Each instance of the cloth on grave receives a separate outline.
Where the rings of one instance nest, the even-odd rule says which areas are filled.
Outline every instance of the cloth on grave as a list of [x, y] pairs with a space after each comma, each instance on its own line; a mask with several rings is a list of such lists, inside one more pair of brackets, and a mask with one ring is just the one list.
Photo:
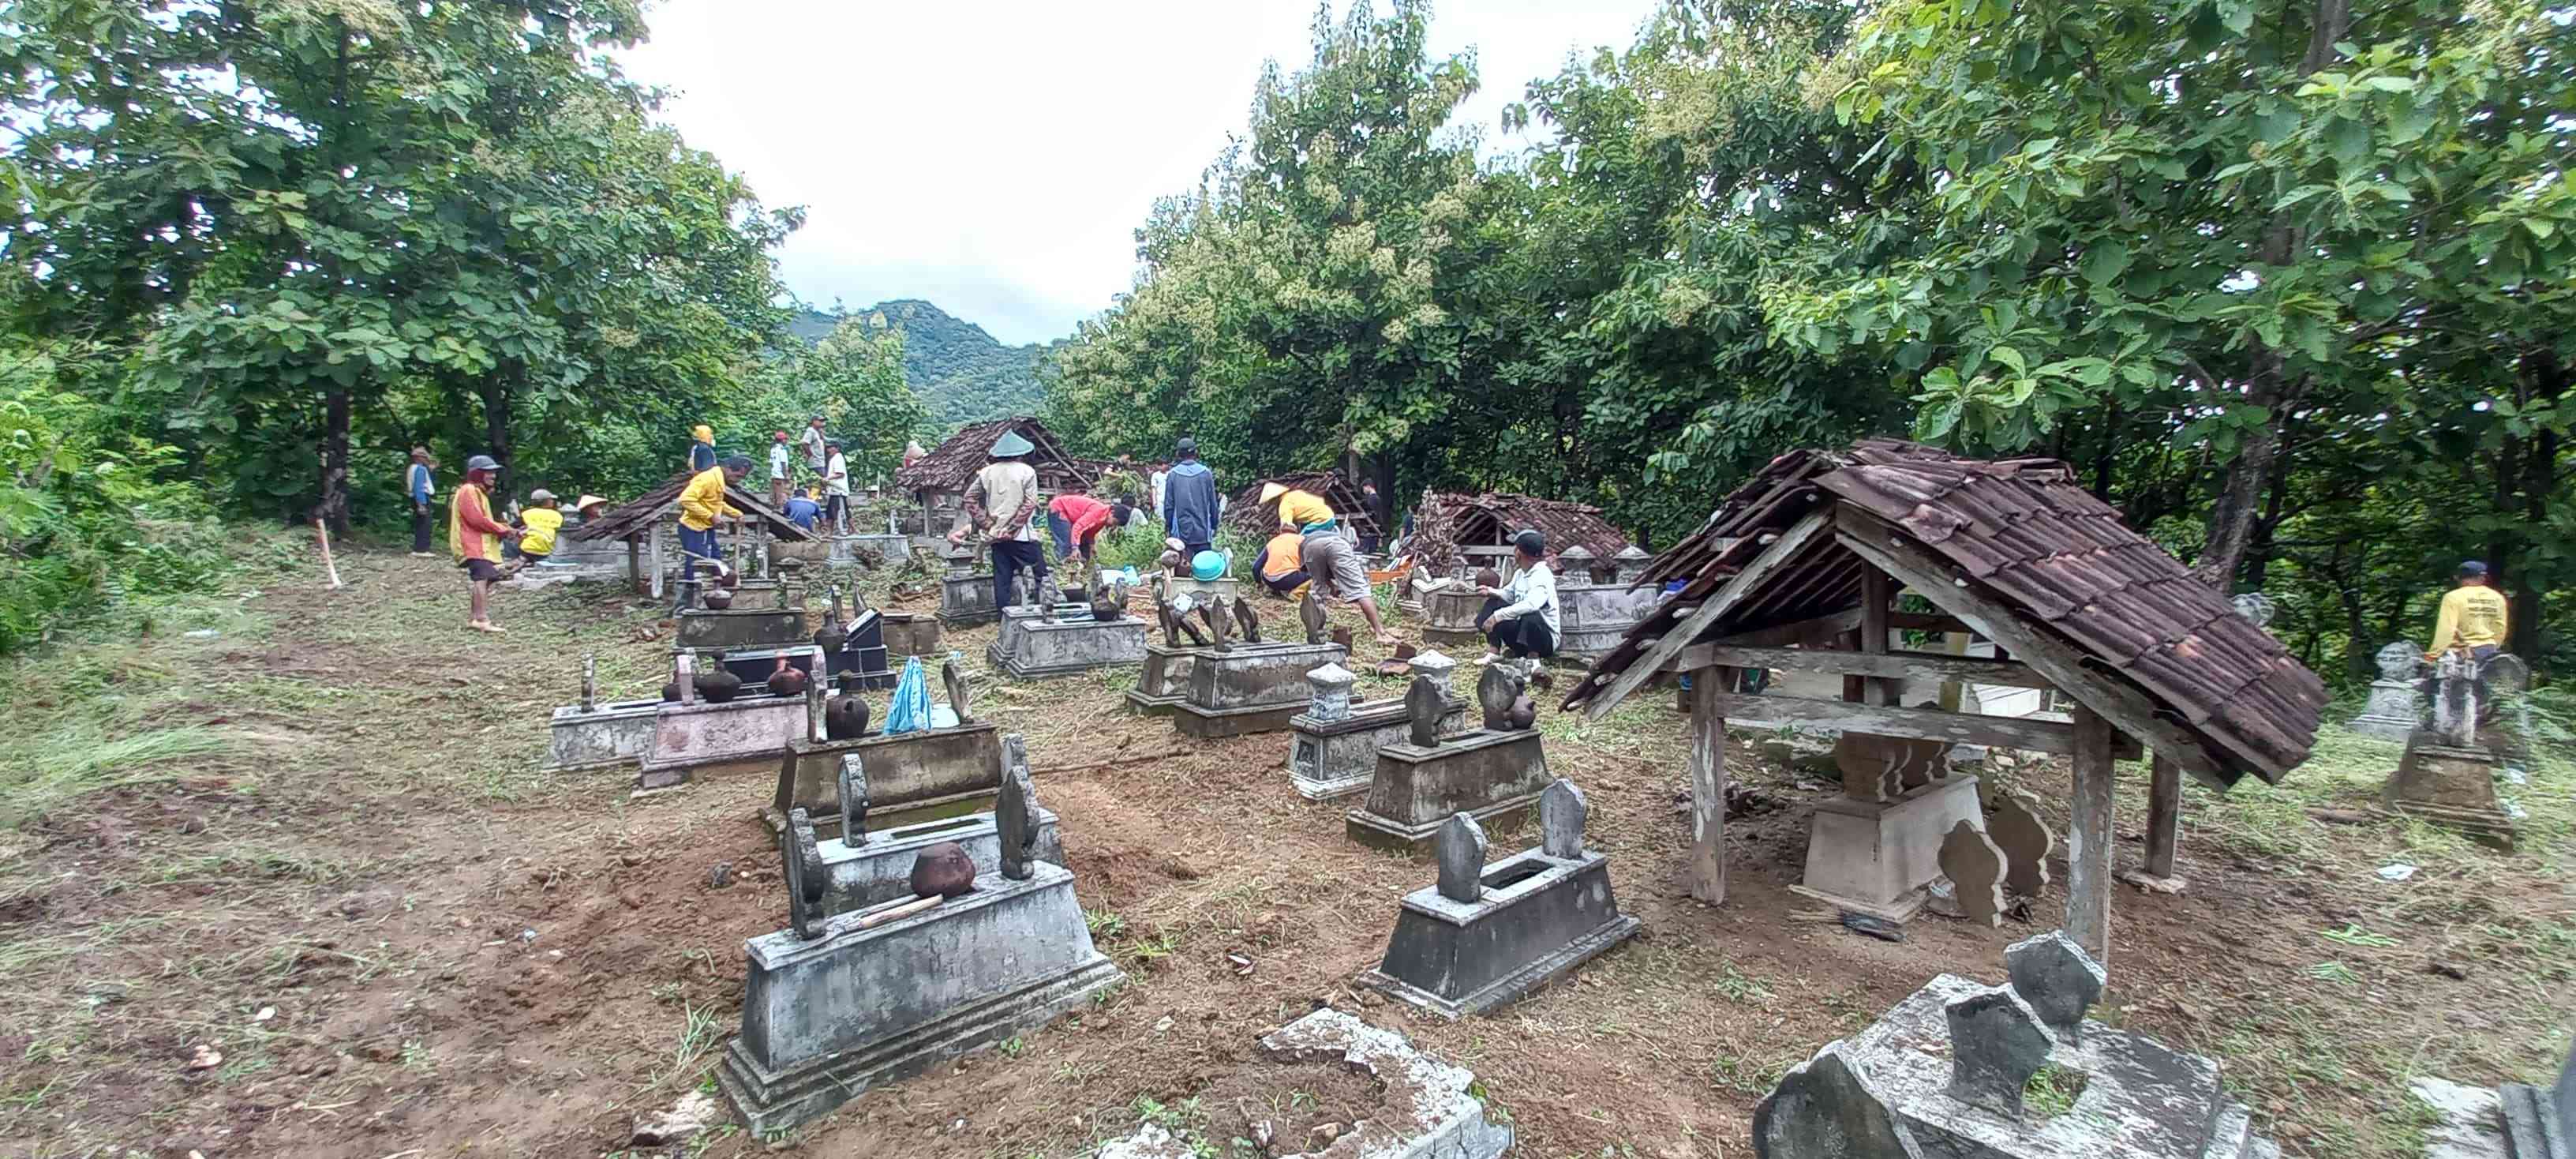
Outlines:
[[925, 670], [919, 656], [907, 658], [899, 677], [883, 728], [884, 735], [891, 736], [931, 728], [931, 704]]

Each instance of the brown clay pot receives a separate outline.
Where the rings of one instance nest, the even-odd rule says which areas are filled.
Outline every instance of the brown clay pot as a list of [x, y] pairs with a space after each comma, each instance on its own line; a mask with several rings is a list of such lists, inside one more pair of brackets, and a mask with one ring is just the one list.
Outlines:
[[954, 897], [974, 889], [976, 871], [970, 856], [957, 842], [942, 842], [924, 848], [917, 856], [909, 877], [909, 885], [916, 895]]

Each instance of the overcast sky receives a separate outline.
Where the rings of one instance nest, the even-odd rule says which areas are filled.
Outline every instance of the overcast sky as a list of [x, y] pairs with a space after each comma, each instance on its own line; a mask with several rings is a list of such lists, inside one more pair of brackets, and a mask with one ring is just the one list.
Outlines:
[[[664, 114], [692, 142], [748, 176], [766, 204], [808, 206], [808, 222], [784, 247], [783, 276], [795, 294], [827, 310], [837, 297], [853, 310], [889, 298], [923, 298], [1013, 344], [1060, 338], [1133, 283], [1133, 233], [1157, 197], [1186, 190], [1244, 123], [1260, 66], [1273, 57], [1291, 72], [1311, 58], [1307, 0], [1115, 0], [1109, 3], [878, 3], [865, 0], [661, 0], [650, 11], [652, 41], [625, 56], [632, 76], [676, 91]], [[1483, 127], [1487, 151], [1518, 147], [1495, 123], [1530, 78], [1557, 73], [1570, 53], [1628, 44], [1654, 0], [1446, 0], [1434, 7], [1433, 52], [1476, 49], [1483, 86], [1458, 117]]]

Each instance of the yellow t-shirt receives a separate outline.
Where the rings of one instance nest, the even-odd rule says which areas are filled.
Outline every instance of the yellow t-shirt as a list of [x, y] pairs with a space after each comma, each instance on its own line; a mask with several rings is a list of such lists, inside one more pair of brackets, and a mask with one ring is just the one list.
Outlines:
[[520, 547], [523, 553], [536, 554], [550, 554], [555, 546], [557, 535], [563, 523], [563, 516], [558, 510], [541, 507], [523, 509], [521, 520], [528, 530], [521, 536]]
[[726, 501], [725, 492], [727, 484], [724, 468], [718, 466], [709, 468], [692, 478], [677, 499], [682, 524], [690, 529], [704, 531], [712, 529], [719, 517], [729, 515], [737, 516], [742, 513]]
[[1335, 513], [1326, 501], [1312, 493], [1292, 489], [1281, 495], [1279, 502], [1279, 523], [1303, 529], [1313, 524], [1329, 522], [1335, 520]]
[[2462, 585], [2445, 594], [2440, 603], [2436, 630], [2426, 657], [2433, 660], [2454, 647], [2469, 648], [2502, 644], [2508, 631], [2509, 617], [2507, 602], [2500, 592], [2487, 585]]

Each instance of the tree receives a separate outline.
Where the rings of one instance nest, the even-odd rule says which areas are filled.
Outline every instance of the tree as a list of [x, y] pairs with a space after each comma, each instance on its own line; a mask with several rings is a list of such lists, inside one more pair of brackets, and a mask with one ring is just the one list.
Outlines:
[[928, 436], [933, 429], [926, 406], [906, 382], [903, 332], [891, 329], [879, 316], [863, 315], [844, 318], [829, 335], [809, 350], [793, 343], [757, 374], [757, 390], [737, 414], [734, 426], [744, 430], [799, 429], [804, 418], [819, 414], [842, 449], [853, 483], [892, 476], [910, 439]]

